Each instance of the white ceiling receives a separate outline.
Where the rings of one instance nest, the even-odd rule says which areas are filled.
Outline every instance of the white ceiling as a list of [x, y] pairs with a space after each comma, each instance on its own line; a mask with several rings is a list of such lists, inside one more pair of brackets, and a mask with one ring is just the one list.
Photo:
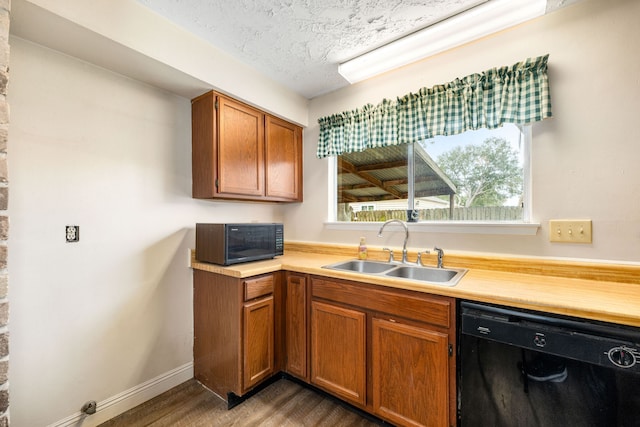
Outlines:
[[307, 98], [312, 98], [347, 85], [347, 81], [338, 74], [338, 64], [482, 3], [488, 0], [135, 0], [174, 23]]

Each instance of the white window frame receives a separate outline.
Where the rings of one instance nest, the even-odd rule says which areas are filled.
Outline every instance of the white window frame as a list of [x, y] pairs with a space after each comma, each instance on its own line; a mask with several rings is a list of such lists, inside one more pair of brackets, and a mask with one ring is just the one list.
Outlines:
[[[531, 162], [532, 125], [525, 125], [520, 127], [522, 137], [524, 141], [524, 156], [523, 173], [524, 177], [523, 198], [525, 206], [523, 212], [523, 220], [510, 222], [504, 221], [435, 221], [413, 222], [407, 223], [412, 232], [439, 233], [469, 234], [508, 235], [535, 235], [541, 224], [532, 220]], [[333, 156], [328, 159], [328, 209], [327, 216], [328, 220], [324, 224], [324, 228], [333, 230], [376, 231], [380, 228], [380, 222], [347, 222], [337, 221], [337, 157]]]

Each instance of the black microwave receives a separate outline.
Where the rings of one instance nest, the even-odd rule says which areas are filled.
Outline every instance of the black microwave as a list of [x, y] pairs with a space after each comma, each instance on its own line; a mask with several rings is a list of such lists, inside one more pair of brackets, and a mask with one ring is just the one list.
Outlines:
[[229, 265], [259, 260], [270, 259], [283, 254], [284, 245], [283, 232], [283, 224], [277, 223], [244, 223], [228, 224], [196, 223], [196, 260], [203, 262], [207, 262], [222, 265]]

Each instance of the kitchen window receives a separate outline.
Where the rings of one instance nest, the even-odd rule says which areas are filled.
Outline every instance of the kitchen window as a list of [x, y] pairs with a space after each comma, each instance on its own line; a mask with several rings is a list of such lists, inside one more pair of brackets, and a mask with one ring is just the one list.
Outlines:
[[335, 171], [335, 207], [334, 218], [341, 222], [379, 222], [394, 218], [414, 222], [467, 221], [476, 222], [527, 222], [530, 218], [529, 187], [529, 159], [530, 125], [506, 124], [498, 129], [469, 131], [453, 136], [438, 136], [416, 143], [374, 148], [359, 152], [345, 153], [337, 157]]
[[[520, 224], [519, 231], [510, 234], [534, 234], [538, 226], [530, 222], [528, 151], [532, 124], [551, 117], [551, 102], [547, 72], [548, 54], [507, 66], [494, 68], [398, 97], [394, 100], [386, 99], [376, 105], [369, 104], [319, 119], [318, 158], [331, 157], [330, 187], [335, 193], [330, 199], [331, 209], [329, 217], [333, 224], [366, 224], [397, 218], [413, 222], [447, 224], [483, 224], [491, 226], [461, 232], [500, 233], [506, 229], [495, 224]], [[376, 210], [369, 212], [357, 209], [360, 203], [375, 204]], [[449, 227], [440, 227], [442, 231], [460, 232]], [[503, 132], [512, 134], [506, 138]]]

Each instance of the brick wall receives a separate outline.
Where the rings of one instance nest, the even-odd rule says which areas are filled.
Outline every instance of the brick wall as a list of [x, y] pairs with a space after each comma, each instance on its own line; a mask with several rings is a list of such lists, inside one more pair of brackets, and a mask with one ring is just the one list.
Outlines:
[[11, 0], [0, 0], [0, 427], [5, 427], [9, 425], [9, 389], [8, 376], [9, 354], [9, 338], [8, 325], [9, 307], [8, 296], [7, 243], [9, 227], [9, 219], [7, 214], [8, 200], [7, 146], [9, 117], [9, 109], [6, 99], [9, 71], [9, 33]]

